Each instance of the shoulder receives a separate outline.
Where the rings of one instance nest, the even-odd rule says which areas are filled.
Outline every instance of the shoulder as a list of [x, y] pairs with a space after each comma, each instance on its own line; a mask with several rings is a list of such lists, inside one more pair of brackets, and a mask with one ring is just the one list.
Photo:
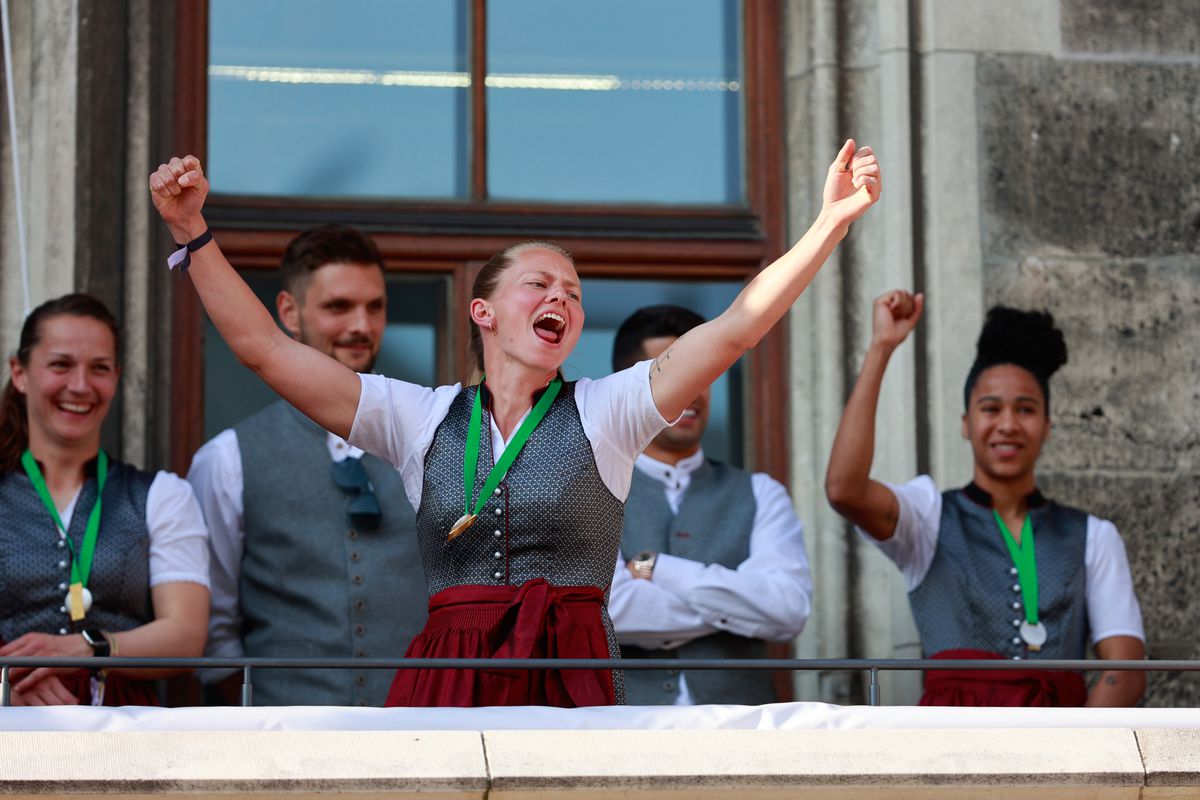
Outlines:
[[156, 476], [140, 469], [129, 463], [110, 458], [108, 469], [110, 479], [115, 477], [127, 486], [144, 492], [149, 491]]

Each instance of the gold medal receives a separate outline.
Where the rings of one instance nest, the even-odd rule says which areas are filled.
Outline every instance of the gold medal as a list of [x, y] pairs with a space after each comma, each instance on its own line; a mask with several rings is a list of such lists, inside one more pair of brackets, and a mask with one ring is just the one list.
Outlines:
[[84, 595], [85, 590], [81, 583], [77, 582], [70, 584], [68, 600], [71, 621], [79, 621], [84, 619], [86, 609]]
[[455, 523], [450, 530], [447, 536], [447, 541], [452, 541], [467, 529], [477, 520], [477, 514], [463, 514]]

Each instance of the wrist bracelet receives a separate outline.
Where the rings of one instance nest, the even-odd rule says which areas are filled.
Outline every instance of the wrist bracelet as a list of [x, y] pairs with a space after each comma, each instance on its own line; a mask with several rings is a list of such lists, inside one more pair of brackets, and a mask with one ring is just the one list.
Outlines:
[[206, 228], [203, 233], [191, 241], [185, 244], [176, 243], [177, 250], [168, 258], [168, 269], [180, 268], [181, 274], [187, 270], [191, 262], [191, 253], [200, 249], [212, 241], [213, 237], [210, 229]]

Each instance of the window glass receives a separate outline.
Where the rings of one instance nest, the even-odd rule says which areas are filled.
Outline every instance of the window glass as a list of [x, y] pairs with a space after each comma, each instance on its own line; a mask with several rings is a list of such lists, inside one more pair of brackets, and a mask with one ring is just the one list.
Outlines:
[[344, 196], [426, 198], [464, 197], [469, 186], [467, 0], [210, 0], [208, 170], [214, 191], [239, 195]]
[[[445, 347], [443, 330], [447, 295], [447, 279], [438, 277], [388, 275], [388, 323], [375, 372], [428, 386], [436, 385], [439, 348]], [[278, 399], [277, 395], [248, 369], [240, 365], [210, 321], [206, 317], [204, 336], [205, 441]], [[252, 289], [268, 308], [273, 310], [280, 283], [276, 272], [248, 272], [243, 274]]]
[[[667, 303], [683, 306], [711, 319], [723, 312], [744, 286], [737, 282], [708, 282], [704, 283], [601, 279], [583, 279], [582, 284], [586, 322], [579, 343], [563, 369], [566, 379], [573, 380], [582, 377], [598, 378], [610, 373], [613, 342], [618, 326], [639, 307]], [[743, 362], [739, 361], [713, 384], [708, 425], [702, 443], [706, 456], [740, 466], [744, 464], [743, 409]]]
[[562, 2], [558, 0], [489, 0], [487, 24], [488, 185], [491, 198], [553, 201], [735, 204], [743, 202], [741, 4], [732, 0], [611, 0], [600, 2]]

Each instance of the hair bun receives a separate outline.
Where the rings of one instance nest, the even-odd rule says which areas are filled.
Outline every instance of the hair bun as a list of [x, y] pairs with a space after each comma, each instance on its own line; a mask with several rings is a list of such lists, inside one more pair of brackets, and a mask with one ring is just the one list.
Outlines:
[[1053, 315], [1045, 311], [1026, 311], [998, 305], [989, 310], [977, 343], [976, 365], [980, 368], [1000, 364], [1014, 364], [1047, 379], [1068, 361], [1067, 347], [1061, 330], [1055, 327]]

